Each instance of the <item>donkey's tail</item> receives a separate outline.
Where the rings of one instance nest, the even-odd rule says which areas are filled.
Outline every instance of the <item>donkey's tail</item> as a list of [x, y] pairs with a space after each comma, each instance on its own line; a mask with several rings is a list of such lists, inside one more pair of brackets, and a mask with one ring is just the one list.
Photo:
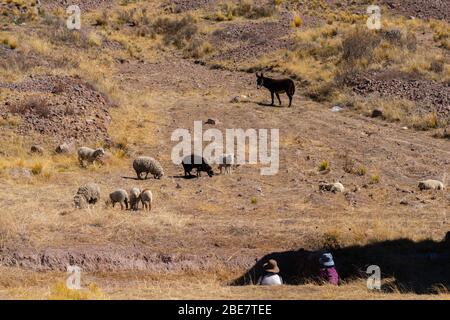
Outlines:
[[291, 81], [289, 89], [289, 93], [292, 97], [295, 93], [295, 85], [293, 81]]

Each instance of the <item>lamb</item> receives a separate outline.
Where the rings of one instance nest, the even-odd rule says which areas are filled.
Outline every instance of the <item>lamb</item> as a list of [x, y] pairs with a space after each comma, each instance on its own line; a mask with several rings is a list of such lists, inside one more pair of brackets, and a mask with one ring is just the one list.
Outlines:
[[436, 180], [428, 179], [429, 180], [419, 181], [419, 182], [418, 186], [420, 190], [431, 190], [429, 189], [436, 190], [444, 190], [444, 183], [440, 181]]
[[335, 193], [338, 192], [344, 192], [345, 189], [342, 183], [338, 182], [334, 183], [329, 183], [331, 184], [325, 183], [320, 183], [319, 186], [319, 190], [323, 191], [327, 191]]
[[136, 173], [139, 180], [142, 179], [141, 175], [142, 173], [146, 173], [145, 178], [146, 180], [149, 173], [153, 175], [155, 179], [160, 179], [164, 176], [164, 172], [162, 167], [159, 162], [155, 159], [151, 157], [148, 157], [143, 156], [136, 158], [133, 162], [133, 167]]
[[78, 159], [80, 163], [81, 166], [84, 166], [84, 162], [86, 161], [90, 164], [102, 157], [105, 153], [104, 149], [102, 148], [94, 149], [96, 150], [86, 147], [80, 147], [78, 150]]
[[148, 189], [144, 189], [141, 193], [140, 195], [140, 199], [142, 203], [144, 210], [152, 211], [151, 210], [153, 198], [152, 192]]
[[129, 193], [130, 205], [130, 209], [135, 211], [138, 210], [138, 206], [140, 199], [141, 190], [139, 188], [135, 187], [134, 187], [130, 189]]
[[89, 203], [94, 205], [100, 198], [100, 188], [97, 184], [93, 183], [87, 183], [79, 188], [75, 196], [74, 197], [74, 203], [76, 208], [81, 209], [88, 207]]
[[121, 207], [121, 210], [128, 209], [129, 203], [129, 196], [126, 190], [122, 189], [118, 189], [114, 191], [109, 195], [112, 205], [113, 209], [115, 205], [117, 203], [119, 203]]
[[223, 155], [219, 157], [219, 167], [220, 173], [221, 175], [224, 171], [225, 174], [232, 174], [232, 166], [234, 163], [234, 155], [232, 154], [223, 154]]
[[191, 172], [195, 167], [197, 177], [200, 177], [202, 171], [207, 172], [208, 176], [211, 177], [214, 175], [213, 169], [212, 168], [204, 158], [193, 154], [189, 155], [191, 156], [186, 156], [182, 161], [185, 176], [192, 176]]

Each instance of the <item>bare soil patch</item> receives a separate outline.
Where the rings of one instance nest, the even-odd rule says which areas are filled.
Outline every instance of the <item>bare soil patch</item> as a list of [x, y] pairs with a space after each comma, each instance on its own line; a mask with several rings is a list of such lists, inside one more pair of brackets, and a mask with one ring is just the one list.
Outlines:
[[0, 266], [19, 267], [29, 270], [44, 271], [65, 271], [68, 265], [76, 265], [80, 267], [86, 272], [95, 272], [97, 271], [108, 272], [138, 270], [144, 270], [154, 272], [160, 272], [199, 271], [212, 269], [218, 265], [231, 268], [246, 268], [251, 266], [253, 259], [242, 257], [229, 258], [205, 253], [200, 255], [190, 254], [166, 254], [154, 251], [150, 249], [136, 246], [127, 247], [114, 245], [104, 246], [73, 246], [65, 248], [61, 247], [57, 248], [48, 248], [37, 250], [29, 248], [21, 249], [10, 249], [6, 248], [0, 249]]

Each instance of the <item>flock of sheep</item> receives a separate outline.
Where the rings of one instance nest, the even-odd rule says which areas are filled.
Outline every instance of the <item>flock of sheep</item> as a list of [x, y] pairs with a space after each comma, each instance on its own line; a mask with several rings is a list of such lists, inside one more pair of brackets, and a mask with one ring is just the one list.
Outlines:
[[[139, 209], [139, 203], [141, 203], [144, 210], [150, 211], [152, 207], [153, 197], [151, 190], [147, 189], [140, 190], [139, 188], [133, 187], [128, 191], [121, 188], [115, 190], [109, 194], [109, 199], [106, 203], [114, 208], [116, 202], [120, 204], [121, 210], [128, 209], [135, 211]], [[152, 157], [140, 156], [133, 161], [133, 167], [139, 180], [143, 179], [147, 179], [149, 174], [156, 179], [161, 179], [164, 175], [164, 171], [160, 163]], [[81, 209], [97, 203], [100, 198], [100, 187], [95, 183], [87, 183], [79, 188], [74, 198], [74, 203], [75, 207]], [[214, 175], [214, 171], [207, 161], [202, 157], [191, 155], [185, 158], [182, 163], [184, 170], [185, 176], [192, 176], [191, 171], [195, 169], [198, 178], [202, 171], [207, 173], [210, 177]], [[86, 147], [80, 147], [78, 150], [78, 161], [82, 167], [95, 162], [105, 155], [104, 148], [93, 149]], [[234, 155], [228, 154], [220, 156], [219, 163], [220, 173], [231, 174], [234, 163]]]
[[[133, 187], [128, 191], [121, 189], [117, 189], [110, 193], [107, 203], [114, 207], [116, 203], [120, 204], [122, 210], [126, 209], [135, 210], [139, 210], [139, 203], [141, 203], [144, 210], [150, 211], [152, 207], [153, 197], [151, 190], [147, 189], [141, 190], [137, 187]], [[156, 179], [161, 179], [164, 175], [164, 171], [160, 163], [152, 157], [140, 156], [133, 161], [133, 167], [139, 180], [143, 179], [147, 179], [149, 174]], [[77, 208], [82, 208], [95, 203], [100, 199], [100, 189], [98, 185], [94, 183], [89, 183], [80, 187], [74, 198], [74, 203]], [[193, 154], [184, 158], [182, 162], [185, 176], [192, 176], [191, 171], [195, 168], [197, 177], [201, 176], [201, 172], [206, 172], [211, 178], [215, 173], [207, 161], [202, 157]], [[82, 167], [99, 159], [106, 153], [102, 148], [94, 149], [86, 147], [82, 147], [78, 149], [78, 159]], [[231, 170], [234, 165], [234, 155], [230, 154], [224, 154], [219, 159], [219, 165], [220, 173], [231, 174]], [[428, 179], [419, 182], [418, 186], [420, 190], [444, 190], [444, 182], [437, 180]], [[318, 190], [333, 192], [344, 192], [345, 188], [341, 182], [334, 183], [321, 183]]]

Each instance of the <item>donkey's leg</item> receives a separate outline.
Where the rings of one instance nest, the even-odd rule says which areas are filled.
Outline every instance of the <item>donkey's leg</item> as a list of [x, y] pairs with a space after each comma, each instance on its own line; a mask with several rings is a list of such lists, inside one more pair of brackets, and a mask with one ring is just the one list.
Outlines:
[[288, 95], [289, 99], [289, 106], [287, 107], [291, 107], [292, 101], [292, 95]]
[[277, 98], [279, 102], [280, 107], [282, 103], [281, 104], [281, 100], [279, 94], [280, 93], [276, 93]]
[[274, 104], [274, 93], [275, 92], [271, 91], [271, 101], [272, 99], [271, 106], [275, 105]]

